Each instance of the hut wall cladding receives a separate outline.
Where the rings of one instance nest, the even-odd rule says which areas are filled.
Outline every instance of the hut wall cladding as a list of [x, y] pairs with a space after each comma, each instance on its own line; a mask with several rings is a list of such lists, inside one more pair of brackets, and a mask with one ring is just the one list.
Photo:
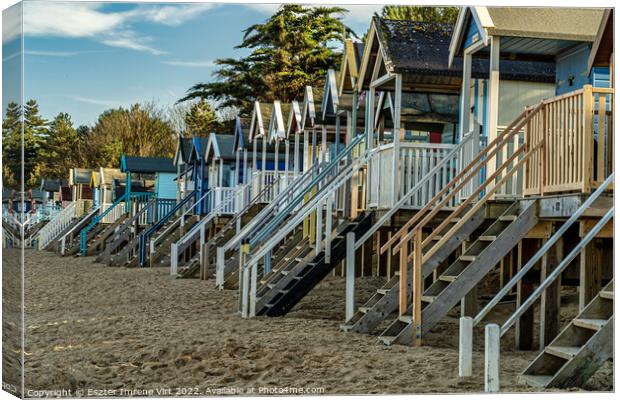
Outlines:
[[158, 198], [167, 199], [176, 199], [177, 195], [177, 184], [175, 180], [177, 175], [173, 173], [158, 173], [156, 181], [156, 192]]

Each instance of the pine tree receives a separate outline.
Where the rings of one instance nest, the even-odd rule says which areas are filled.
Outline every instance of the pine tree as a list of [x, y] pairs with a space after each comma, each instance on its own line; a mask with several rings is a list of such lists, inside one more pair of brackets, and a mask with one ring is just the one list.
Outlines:
[[218, 123], [216, 113], [208, 102], [204, 100], [201, 100], [191, 106], [185, 117], [186, 133], [190, 136], [196, 136], [207, 137], [209, 133], [216, 131], [218, 127]]
[[220, 67], [214, 74], [217, 80], [213, 82], [197, 84], [190, 88], [187, 95], [181, 101], [198, 98], [217, 101], [218, 110], [228, 107], [237, 107], [242, 113], [249, 114], [254, 100], [269, 102], [277, 99], [286, 102], [302, 97], [305, 85], [321, 85], [328, 68], [338, 68], [340, 57], [332, 45], [355, 33], [341, 22], [342, 16], [348, 10], [337, 7], [309, 7], [301, 5], [284, 5], [264, 23], [252, 25], [245, 30], [243, 42], [237, 48], [247, 49], [252, 52], [246, 57], [238, 59], [217, 59], [216, 64]]
[[47, 178], [65, 178], [70, 168], [80, 165], [79, 152], [79, 139], [77, 131], [73, 127], [71, 117], [66, 113], [59, 113], [51, 123], [49, 127], [49, 132], [42, 147], [40, 156], [42, 168], [40, 168], [41, 173]]
[[2, 125], [2, 135], [3, 143], [2, 147], [3, 165], [3, 169], [2, 173], [4, 186], [9, 187], [16, 188], [21, 180], [21, 162], [22, 158], [21, 153], [21, 108], [16, 102], [9, 102]]
[[36, 100], [31, 99], [26, 104], [24, 108], [23, 150], [24, 152], [24, 173], [25, 185], [28, 187], [35, 187], [39, 185], [41, 176], [40, 175], [41, 168], [36, 166], [41, 162], [38, 158], [40, 154], [41, 147], [46, 139], [48, 131], [47, 128], [48, 122], [39, 115], [39, 107]]

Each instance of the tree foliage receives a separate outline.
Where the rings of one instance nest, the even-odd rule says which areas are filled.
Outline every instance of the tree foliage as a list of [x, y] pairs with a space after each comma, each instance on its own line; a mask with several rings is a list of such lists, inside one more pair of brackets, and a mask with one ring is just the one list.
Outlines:
[[382, 8], [381, 17], [388, 19], [399, 20], [409, 20], [421, 22], [438, 22], [455, 23], [459, 12], [459, 7], [440, 7], [418, 6], [407, 6], [389, 5]]
[[159, 109], [152, 102], [142, 104], [135, 104], [126, 109], [122, 107], [106, 111], [100, 115], [96, 123], [89, 131], [85, 140], [88, 148], [88, 167], [117, 167], [122, 154], [128, 154], [136, 156], [148, 156], [171, 157], [175, 148], [177, 134], [172, 128], [170, 123], [165, 119], [163, 110]]
[[184, 120], [185, 124], [185, 134], [189, 136], [196, 136], [207, 137], [210, 133], [218, 130], [219, 125], [216, 113], [211, 106], [206, 100], [201, 100], [191, 105], [185, 116]]
[[21, 119], [22, 109], [15, 101], [8, 104], [3, 125], [3, 158], [4, 162], [3, 177], [6, 186], [18, 186], [21, 180], [22, 174], [21, 169], [23, 163], [23, 172], [24, 184], [29, 187], [37, 185], [40, 179], [39, 157], [42, 144], [46, 140], [48, 122], [40, 116], [37, 102], [31, 99], [23, 106], [23, 124]]
[[227, 58], [215, 60], [219, 68], [214, 74], [215, 82], [199, 83], [190, 88], [186, 96], [179, 101], [198, 98], [216, 101], [219, 108], [236, 107], [242, 112], [249, 113], [255, 100], [270, 102], [277, 99], [286, 102], [293, 100], [301, 96], [306, 85], [320, 85], [328, 68], [338, 68], [339, 56], [332, 45], [355, 33], [341, 22], [342, 15], [348, 10], [338, 7], [310, 7], [299, 5], [282, 5], [276, 13], [263, 23], [250, 26], [244, 32], [243, 42], [236, 48], [250, 49], [251, 53], [246, 57], [238, 59]]
[[69, 169], [79, 164], [80, 160], [79, 153], [80, 146], [78, 133], [74, 128], [69, 114], [65, 113], [59, 113], [50, 124], [47, 138], [43, 144], [41, 149], [40, 156], [41, 166], [39, 170], [41, 175], [47, 178], [62, 179], [66, 178]]

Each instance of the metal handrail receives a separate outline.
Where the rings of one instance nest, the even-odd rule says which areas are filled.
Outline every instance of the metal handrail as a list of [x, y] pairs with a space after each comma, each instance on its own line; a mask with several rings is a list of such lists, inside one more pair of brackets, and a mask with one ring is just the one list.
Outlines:
[[[267, 218], [275, 211], [276, 212], [281, 203], [289, 200], [290, 196], [305, 182], [307, 178], [313, 175], [324, 163], [314, 165], [303, 174], [296, 177], [294, 179], [286, 188], [277, 195], [275, 199], [259, 212], [239, 233], [223, 246], [225, 251], [237, 246], [244, 238], [252, 234], [253, 232]], [[235, 219], [240, 218], [247, 210], [239, 213], [235, 216]], [[260, 200], [262, 192], [256, 196], [254, 200]], [[236, 223], [236, 220], [230, 223]]]
[[197, 192], [193, 190], [183, 199], [179, 202], [165, 215], [149, 228], [144, 232], [140, 234], [139, 241], [139, 262], [140, 266], [144, 266], [146, 259], [146, 244], [148, 239], [162, 226], [173, 216], [188, 202], [192, 199], [196, 197]]
[[501, 300], [525, 275], [530, 270], [534, 267], [537, 263], [563, 235], [583, 214], [593, 203], [607, 188], [613, 181], [614, 174], [613, 172], [571, 216], [544, 244], [517, 273], [513, 277], [473, 319], [473, 326], [477, 325]]
[[350, 164], [344, 169], [321, 190], [317, 196], [315, 196], [309, 201], [305, 203], [301, 210], [296, 213], [294, 217], [285, 224], [260, 247], [254, 253], [248, 261], [242, 265], [244, 269], [257, 262], [276, 244], [280, 241], [296, 226], [300, 223], [321, 204], [323, 200], [332, 194], [336, 190], [345, 183], [366, 164], [374, 155], [378, 154], [377, 148], [368, 151], [357, 161]]
[[266, 238], [280, 223], [290, 213], [303, 201], [305, 196], [316, 186], [321, 182], [321, 180], [331, 173], [334, 168], [339, 165], [341, 160], [348, 156], [357, 145], [365, 141], [367, 135], [359, 135], [355, 138], [354, 138], [344, 151], [340, 152], [337, 157], [334, 158], [325, 169], [321, 170], [317, 176], [309, 183], [303, 191], [299, 194], [282, 210], [271, 220], [269, 224], [262, 228], [250, 241], [250, 247], [255, 246], [257, 242], [258, 242]]

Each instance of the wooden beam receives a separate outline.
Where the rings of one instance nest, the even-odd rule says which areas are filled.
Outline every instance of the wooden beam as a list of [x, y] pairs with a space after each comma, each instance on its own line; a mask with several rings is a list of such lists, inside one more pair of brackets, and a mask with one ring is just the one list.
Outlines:
[[525, 238], [530, 239], [546, 239], [550, 237], [552, 233], [553, 229], [553, 222], [549, 221], [539, 221], [533, 229], [529, 231]]
[[[556, 337], [559, 332], [560, 326], [560, 301], [561, 277], [560, 277], [544, 290], [541, 296], [540, 311], [540, 327], [539, 340], [541, 352]], [[546, 278], [559, 264], [563, 258], [563, 240], [561, 237], [543, 257], [541, 264], [541, 271], [540, 282], [542, 283]]]
[[[582, 237], [586, 235], [594, 226], [599, 221], [596, 219], [585, 219], [579, 221], [579, 236]], [[613, 238], [613, 222], [610, 220], [596, 236], [596, 238]]]
[[594, 239], [586, 245], [585, 249], [581, 251], [580, 256], [579, 299], [579, 311], [583, 310], [588, 303], [598, 294], [602, 287], [602, 271], [603, 253], [602, 248], [603, 244], [602, 239]]

